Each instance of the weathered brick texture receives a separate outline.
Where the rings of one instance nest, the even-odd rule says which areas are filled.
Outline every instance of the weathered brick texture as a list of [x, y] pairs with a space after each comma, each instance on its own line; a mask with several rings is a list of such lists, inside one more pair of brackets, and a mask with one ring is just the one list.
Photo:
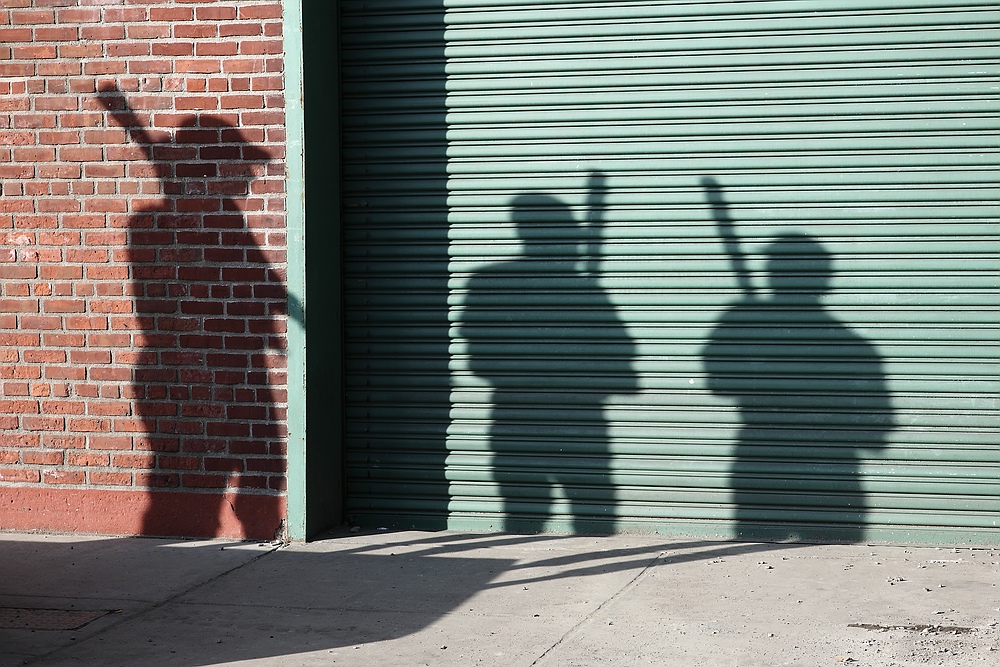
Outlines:
[[[0, 7], [0, 451], [0, 494], [41, 505], [63, 502], [59, 493], [114, 493], [137, 512], [115, 532], [271, 535], [283, 516], [286, 405], [284, 131], [280, 0], [4, 0]], [[46, 507], [14, 508], [0, 506], [0, 527], [24, 527], [9, 512], [35, 510], [39, 528], [73, 528], [42, 520]], [[81, 530], [98, 525], [81, 520]]]

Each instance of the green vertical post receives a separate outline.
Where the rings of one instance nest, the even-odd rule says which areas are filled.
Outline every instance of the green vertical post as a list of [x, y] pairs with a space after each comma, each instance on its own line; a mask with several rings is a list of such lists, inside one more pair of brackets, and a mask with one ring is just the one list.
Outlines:
[[302, 71], [303, 91], [302, 118], [306, 148], [304, 153], [305, 221], [309, 241], [305, 248], [306, 299], [311, 307], [311, 316], [306, 333], [306, 346], [310, 350], [305, 374], [311, 379], [306, 404], [310, 415], [305, 472], [306, 498], [306, 537], [312, 536], [327, 528], [341, 524], [344, 517], [344, 403], [341, 208], [341, 133], [339, 43], [339, 2], [328, 0], [302, 0]]
[[[289, 295], [288, 424], [287, 512], [290, 538], [304, 540], [343, 520], [343, 390], [341, 316], [340, 161], [338, 3], [327, 0], [284, 0], [284, 24], [287, 155], [287, 287]], [[312, 320], [307, 320], [307, 304], [312, 304]], [[307, 394], [307, 376], [312, 376], [313, 382]], [[306, 423], [309, 412], [314, 416], [311, 426]]]
[[288, 531], [290, 539], [301, 540], [307, 538], [306, 521], [307, 512], [306, 493], [306, 323], [305, 200], [304, 175], [305, 170], [303, 92], [302, 0], [283, 0], [283, 17], [286, 132], [286, 195], [288, 320], [288, 396], [287, 513]]

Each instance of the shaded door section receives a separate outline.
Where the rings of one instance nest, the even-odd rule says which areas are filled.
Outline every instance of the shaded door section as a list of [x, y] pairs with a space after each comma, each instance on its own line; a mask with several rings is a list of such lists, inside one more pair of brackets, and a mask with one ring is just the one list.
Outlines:
[[344, 437], [348, 519], [359, 524], [437, 529], [447, 527], [449, 492], [446, 466], [450, 400], [448, 231], [448, 147], [446, 109], [445, 9], [442, 0], [420, 0], [410, 3], [338, 2], [340, 12], [342, 209], [343, 284]]
[[873, 346], [826, 310], [822, 303], [833, 278], [835, 260], [819, 241], [804, 233], [787, 232], [770, 241], [763, 251], [768, 290], [763, 294], [754, 289], [719, 186], [709, 180], [708, 196], [744, 296], [725, 310], [703, 353], [709, 389], [735, 403], [741, 420], [730, 478], [735, 523], [734, 536], [741, 539], [839, 539], [853, 542], [863, 539], [868, 514], [860, 461], [884, 448], [893, 423], [891, 402], [880, 357]]
[[[541, 531], [554, 519], [554, 525], [577, 532], [614, 532], [616, 512], [608, 427], [603, 404], [610, 395], [634, 393], [638, 384], [632, 366], [635, 348], [609, 297], [599, 284], [600, 228], [597, 212], [586, 224], [579, 224], [566, 204], [551, 195], [525, 193], [513, 199], [510, 213], [523, 249], [518, 257], [489, 265], [473, 275], [467, 284], [460, 334], [467, 342], [470, 369], [493, 388], [489, 425], [490, 469], [499, 499], [497, 528], [510, 531]], [[590, 199], [602, 199], [598, 176]]]

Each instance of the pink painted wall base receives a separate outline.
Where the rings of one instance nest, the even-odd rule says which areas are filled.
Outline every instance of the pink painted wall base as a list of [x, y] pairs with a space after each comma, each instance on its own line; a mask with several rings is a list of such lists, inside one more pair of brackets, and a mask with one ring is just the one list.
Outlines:
[[243, 539], [270, 540], [280, 535], [285, 509], [284, 497], [240, 494], [208, 494], [184, 492], [140, 492], [84, 489], [4, 487], [0, 491], [0, 529], [128, 535], [144, 534], [165, 536], [220, 537]]

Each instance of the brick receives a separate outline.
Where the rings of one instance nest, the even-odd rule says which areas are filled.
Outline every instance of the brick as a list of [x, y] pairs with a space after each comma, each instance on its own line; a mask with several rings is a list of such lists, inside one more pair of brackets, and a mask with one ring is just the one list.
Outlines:
[[70, 362], [78, 364], [106, 364], [111, 363], [111, 354], [110, 350], [96, 350], [74, 349], [70, 351]]
[[6, 347], [21, 346], [36, 346], [40, 344], [41, 337], [37, 334], [27, 333], [2, 333], [0, 336], [0, 346]]
[[38, 414], [40, 411], [40, 406], [37, 401], [29, 400], [0, 400], [0, 413], [11, 414]]
[[85, 404], [81, 401], [72, 401], [62, 399], [55, 401], [43, 401], [41, 406], [44, 413], [55, 415], [82, 415], [85, 411]]
[[[179, 59], [174, 62], [174, 71], [178, 73], [197, 74], [204, 74], [217, 73], [222, 71], [222, 61], [218, 60], [202, 59]], [[238, 107], [227, 107], [230, 108], [240, 108]]]
[[191, 21], [194, 17], [194, 9], [187, 7], [154, 7], [149, 9], [149, 21], [156, 21], [173, 22], [180, 21]]
[[247, 470], [253, 472], [265, 472], [284, 473], [286, 468], [284, 459], [270, 458], [249, 458], [246, 462]]
[[110, 463], [110, 457], [106, 454], [91, 452], [67, 452], [66, 457], [66, 463], [69, 465], [86, 467], [91, 466], [107, 467]]
[[283, 46], [281, 39], [272, 39], [270, 40], [245, 40], [240, 45], [240, 53], [244, 55], [270, 55], [282, 53]]
[[168, 438], [160, 436], [155, 438], [148, 438], [136, 437], [135, 448], [137, 450], [161, 452], [176, 452], [180, 451], [180, 441], [175, 438]]
[[107, 367], [98, 367], [89, 369], [89, 376], [91, 380], [100, 381], [107, 381], [126, 382], [132, 380], [132, 372], [130, 368]]
[[121, 468], [137, 468], [148, 469], [153, 467], [155, 463], [155, 456], [151, 454], [116, 454], [112, 456], [111, 466]]
[[14, 44], [20, 42], [30, 42], [32, 38], [32, 32], [31, 28], [6, 27], [0, 22], [0, 43], [9, 44]]
[[83, 334], [69, 333], [47, 333], [41, 338], [46, 346], [61, 347], [82, 347], [87, 340]]
[[128, 211], [128, 203], [122, 199], [88, 199], [85, 206], [85, 210], [90, 213], [101, 212], [105, 213], [114, 212], [123, 213]]
[[111, 40], [120, 40], [125, 38], [125, 27], [122, 25], [101, 25], [99, 26], [85, 26], [80, 29], [80, 35], [81, 39], [101, 42]]
[[28, 46], [15, 46], [12, 50], [13, 58], [19, 60], [51, 59], [57, 57], [57, 48], [53, 45], [30, 45]]
[[190, 42], [163, 42], [161, 41], [152, 43], [151, 53], [155, 56], [191, 56], [194, 52], [194, 45]]
[[55, 148], [35, 147], [26, 148], [15, 148], [12, 152], [12, 160], [16, 162], [52, 162], [55, 158]]
[[59, 23], [97, 23], [101, 21], [101, 12], [99, 8], [89, 8], [71, 8], [59, 9], [56, 13], [56, 21]]
[[132, 303], [128, 301], [90, 300], [89, 305], [92, 313], [132, 313]]
[[73, 162], [99, 162], [104, 159], [103, 150], [98, 147], [79, 147], [77, 148], [65, 147], [59, 149], [59, 159], [64, 161]]
[[70, 419], [68, 424], [69, 430], [79, 432], [89, 433], [94, 432], [111, 432], [111, 424], [110, 420], [85, 417], [83, 418], [74, 418]]
[[243, 95], [224, 95], [220, 97], [220, 105], [222, 109], [257, 109], [264, 108], [264, 99], [262, 95], [247, 94]]
[[10, 430], [18, 428], [18, 417], [13, 415], [7, 416], [0, 416], [0, 429]]
[[[18, 165], [8, 164], [6, 165], [0, 165], [0, 179], [19, 179], [23, 180], [31, 178], [35, 171], [33, 165]], [[8, 195], [13, 196], [13, 191], [8, 183]]]
[[101, 486], [132, 486], [132, 473], [126, 472], [90, 471], [88, 476], [90, 484]]
[[257, 23], [231, 23], [227, 24], [220, 24], [219, 29], [219, 37], [224, 38], [228, 37], [249, 36], [255, 36], [263, 34], [263, 28], [261, 24]]
[[62, 465], [64, 461], [64, 453], [60, 451], [52, 451], [43, 450], [39, 451], [21, 451], [21, 463], [28, 465]]
[[276, 2], [269, 4], [258, 4], [239, 7], [239, 20], [280, 19], [282, 15], [281, 2]]
[[0, 481], [5, 482], [36, 483], [40, 481], [41, 477], [40, 471], [36, 470], [13, 469], [5, 468], [0, 468]]
[[[98, 44], [63, 43], [57, 46], [59, 57], [69, 59], [86, 59], [101, 58], [103, 55], [103, 44]], [[91, 82], [75, 81], [71, 81], [71, 86], [84, 85], [90, 86], [90, 92], [94, 91]], [[74, 89], [75, 92], [84, 92], [78, 91]]]
[[[70, 229], [83, 229], [104, 227], [105, 221], [105, 217], [101, 215], [96, 215], [88, 213], [81, 214], [65, 215], [61, 217], [62, 221], [62, 227]], [[78, 252], [75, 250], [69, 250], [66, 252]]]
[[0, 299], [0, 312], [21, 313], [39, 313], [39, 299]]
[[226, 410], [223, 405], [207, 403], [186, 403], [181, 405], [181, 415], [185, 417], [205, 417], [224, 418]]
[[145, 21], [148, 17], [148, 10], [143, 7], [106, 7], [104, 10], [104, 20], [108, 22], [121, 22], [128, 23]]
[[252, 432], [253, 436], [259, 438], [283, 438], [287, 437], [287, 429], [283, 424], [271, 423], [263, 424], [252, 424]]
[[[107, 44], [105, 48], [108, 57], [125, 59], [135, 57], [150, 56], [150, 45], [139, 42], [112, 42]], [[133, 71], [130, 66], [131, 62], [127, 61], [122, 64], [122, 71], [125, 71], [126, 66], [129, 66], [128, 71]], [[134, 108], [142, 108], [140, 105]]]
[[32, 10], [15, 10], [10, 12], [10, 20], [13, 25], [34, 25], [55, 24], [55, 12], [52, 10], [30, 9]]
[[181, 483], [184, 487], [193, 488], [226, 488], [227, 484], [227, 476], [221, 475], [194, 474], [188, 473], [181, 475]]
[[72, 300], [60, 299], [48, 299], [43, 302], [43, 312], [50, 313], [80, 313], [85, 311], [86, 305], [84, 301], [79, 299]]
[[250, 436], [250, 429], [248, 424], [221, 422], [207, 423], [206, 433], [211, 436], [246, 437]]
[[268, 453], [268, 446], [263, 442], [252, 440], [247, 441], [235, 441], [230, 443], [229, 450], [233, 455], [263, 455]]
[[126, 63], [120, 60], [95, 60], [95, 61], [84, 63], [83, 68], [83, 73], [91, 75], [125, 74]]
[[60, 431], [64, 429], [65, 425], [65, 419], [61, 417], [30, 416], [26, 416], [22, 418], [23, 427], [27, 430], [32, 431]]
[[103, 125], [104, 119], [103, 114], [91, 113], [76, 113], [74, 114], [61, 114], [59, 118], [62, 127], [99, 127]]
[[[173, 70], [173, 62], [168, 59], [162, 59], [158, 60], [131, 60], [128, 64], [128, 72], [134, 74], [152, 74], [156, 73], [163, 74], [171, 73]], [[143, 53], [131, 53], [130, 55], [146, 55]], [[178, 68], [178, 71], [186, 71]]]
[[106, 317], [92, 316], [90, 317], [81, 316], [77, 317], [66, 317], [66, 328], [73, 330], [102, 330], [108, 328], [108, 320]]
[[180, 477], [178, 474], [166, 473], [135, 473], [135, 482], [137, 486], [161, 488], [178, 487], [180, 484]]
[[34, 143], [34, 133], [22, 131], [0, 131], [0, 146], [26, 145]]
[[124, 143], [127, 139], [127, 135], [125, 131], [117, 129], [89, 129], [83, 132], [84, 139], [87, 143], [94, 144], [108, 143], [109, 144], [117, 144]]
[[22, 434], [0, 433], [0, 447], [23, 448], [29, 448], [38, 447], [41, 442], [40, 436], [31, 434]]
[[157, 458], [157, 467], [161, 469], [182, 470], [197, 470], [201, 469], [201, 458], [190, 456], [175, 456], [159, 455]]
[[82, 471], [65, 471], [54, 470], [43, 472], [43, 482], [50, 484], [69, 484], [80, 485], [85, 483], [86, 479], [86, 473]]
[[68, 366], [47, 366], [45, 369], [45, 378], [52, 380], [83, 380], [86, 376], [86, 369]]
[[213, 24], [193, 24], [179, 24], [174, 26], [174, 37], [180, 39], [198, 39], [213, 38], [217, 36], [218, 32], [218, 27]]
[[132, 447], [132, 438], [127, 436], [89, 436], [89, 445], [91, 449], [102, 450], [130, 450]]
[[66, 360], [66, 352], [62, 350], [52, 349], [28, 349], [23, 352], [23, 358], [26, 363], [64, 363]]
[[[31, 77], [35, 72], [35, 66], [30, 63], [12, 63], [0, 62], [0, 77]], [[27, 110], [30, 106], [28, 100], [10, 100], [7, 104], [9, 105], [6, 110], [22, 109]], [[0, 107], [0, 110], [4, 110], [4, 107]]]
[[144, 432], [146, 429], [146, 424], [142, 420], [134, 419], [115, 419], [112, 424], [114, 432]]
[[32, 212], [34, 207], [32, 201], [0, 200], [0, 212], [16, 213], [17, 212]]
[[35, 40], [42, 42], [71, 42], [79, 39], [80, 29], [72, 27], [60, 27], [51, 28], [35, 28]]
[[[199, 56], [228, 56], [237, 55], [240, 46], [234, 41], [228, 41], [226, 42], [199, 42], [196, 47], [195, 53]], [[188, 54], [176, 54], [179, 55], [190, 55]], [[50, 57], [55, 57], [53, 53]]]
[[86, 447], [86, 437], [82, 436], [72, 436], [52, 434], [46, 434], [42, 436], [42, 446], [54, 449], [82, 449]]
[[39, 269], [39, 277], [45, 280], [78, 280], [83, 278], [83, 270], [81, 266], [63, 265], [42, 265]]

